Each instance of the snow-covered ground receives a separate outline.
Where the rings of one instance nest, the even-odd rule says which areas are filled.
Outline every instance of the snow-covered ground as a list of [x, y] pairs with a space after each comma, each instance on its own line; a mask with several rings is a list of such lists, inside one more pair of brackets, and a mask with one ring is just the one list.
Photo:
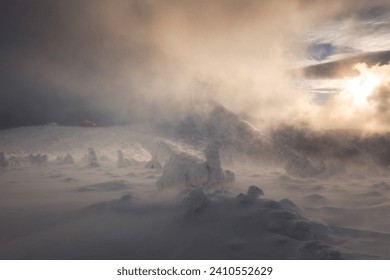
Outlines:
[[[298, 145], [311, 137], [306, 135], [298, 140], [295, 131], [287, 130], [261, 133], [220, 109], [210, 115], [205, 122], [194, 115], [174, 128], [168, 129], [139, 125], [88, 128], [55, 126], [25, 127], [0, 131], [0, 240], [0, 259], [362, 259], [390, 259], [390, 175], [380, 157], [367, 148], [371, 142], [333, 135], [316, 139], [305, 154], [301, 152]], [[355, 148], [359, 153], [355, 157], [351, 156]], [[213, 124], [219, 122], [218, 129]]]

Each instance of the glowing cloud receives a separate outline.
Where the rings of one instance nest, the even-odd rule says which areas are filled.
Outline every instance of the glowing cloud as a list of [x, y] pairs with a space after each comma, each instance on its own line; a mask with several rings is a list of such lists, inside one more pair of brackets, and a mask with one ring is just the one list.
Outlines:
[[359, 72], [357, 76], [342, 79], [339, 93], [334, 95], [326, 105], [313, 108], [309, 122], [316, 126], [330, 128], [355, 129], [372, 132], [383, 131], [388, 131], [390, 128], [390, 64], [369, 67], [365, 64], [361, 63], [354, 66]]
[[350, 102], [351, 106], [358, 107], [369, 106], [370, 97], [374, 92], [381, 84], [384, 74], [378, 71], [378, 67], [368, 68], [366, 64], [358, 64], [353, 67], [358, 70], [360, 74], [358, 76], [351, 78], [344, 78], [344, 88], [340, 94], [340, 98], [345, 99], [345, 101]]

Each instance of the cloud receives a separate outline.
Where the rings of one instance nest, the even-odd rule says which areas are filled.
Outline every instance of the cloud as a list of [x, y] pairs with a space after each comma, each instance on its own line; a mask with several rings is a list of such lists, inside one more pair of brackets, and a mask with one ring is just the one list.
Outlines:
[[[277, 120], [298, 115], [307, 106], [309, 97], [294, 89], [290, 69], [298, 54], [306, 49], [296, 38], [303, 36], [310, 26], [339, 17], [347, 17], [347, 11], [352, 14], [366, 10], [368, 5], [362, 0], [358, 6], [349, 1], [333, 1], [327, 2], [298, 0], [285, 2], [244, 0], [184, 1], [173, 0], [159, 1], [141, 0], [95, 1], [16, 1], [2, 2], [0, 33], [2, 40], [0, 51], [3, 70], [7, 77], [2, 77], [2, 92], [19, 91], [17, 100], [31, 94], [29, 90], [31, 85], [39, 94], [40, 98], [55, 95], [77, 100], [85, 100], [92, 111], [105, 112], [100, 118], [108, 118], [105, 123], [179, 117], [201, 100], [213, 99], [237, 113], [244, 114], [267, 121]], [[58, 114], [66, 121], [69, 110], [58, 110]], [[24, 104], [16, 102], [22, 112]], [[27, 113], [23, 118], [28, 122], [29, 118]], [[84, 113], [80, 105], [80, 116]], [[13, 110], [7, 109], [10, 116]]]
[[356, 75], [360, 72], [353, 68], [354, 65], [360, 63], [366, 63], [368, 66], [389, 64], [388, 63], [390, 60], [390, 51], [382, 51], [378, 52], [374, 52], [354, 54], [348, 57], [328, 62], [311, 65], [303, 68], [302, 70], [305, 77], [314, 79], [321, 78], [326, 78], [330, 79], [339, 78], [345, 76], [351, 76]]
[[346, 77], [340, 80], [341, 83], [339, 91], [330, 98], [325, 105], [314, 107], [309, 118], [309, 122], [319, 128], [357, 129], [366, 132], [379, 132], [388, 131], [390, 127], [390, 64], [368, 66], [366, 63], [355, 64], [354, 69], [358, 74]]

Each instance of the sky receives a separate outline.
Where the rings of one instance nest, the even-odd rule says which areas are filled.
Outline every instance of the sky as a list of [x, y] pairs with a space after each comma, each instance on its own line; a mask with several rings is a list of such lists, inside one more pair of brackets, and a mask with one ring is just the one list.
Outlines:
[[314, 65], [363, 54], [390, 50], [390, 4], [386, 1], [326, 1], [308, 0], [278, 1], [230, 0], [193, 1], [165, 0], [158, 1], [144, 0], [91, 1], [87, 0], [52, 1], [45, 0], [1, 0], [0, 6], [0, 129], [22, 126], [46, 124], [52, 122], [67, 125], [76, 125], [87, 118], [99, 125], [123, 124], [147, 120], [180, 118], [199, 104], [212, 100], [241, 115], [264, 121], [289, 119], [293, 116], [305, 116], [305, 112], [310, 111], [314, 92], [324, 100], [334, 87], [329, 83], [320, 86], [304, 75], [298, 79], [304, 86], [296, 87], [297, 79], [292, 70], [309, 65]]

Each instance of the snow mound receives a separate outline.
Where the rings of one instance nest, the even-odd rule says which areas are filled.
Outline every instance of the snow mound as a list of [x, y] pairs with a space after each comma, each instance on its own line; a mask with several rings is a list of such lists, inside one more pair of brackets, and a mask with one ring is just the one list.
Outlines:
[[190, 187], [206, 187], [207, 183], [208, 173], [206, 168], [203, 162], [193, 157], [186, 154], [179, 154], [171, 157], [168, 161], [164, 167], [163, 173], [160, 179], [156, 183], [157, 186], [161, 188]]
[[205, 209], [209, 203], [209, 200], [206, 194], [203, 189], [192, 187], [187, 189], [186, 189], [183, 195], [182, 204], [188, 213], [199, 212]]
[[[320, 223], [306, 219], [297, 212], [289, 209], [279, 202], [273, 201], [267, 201], [272, 203], [267, 205], [263, 204], [264, 208], [259, 211], [259, 222], [262, 227], [269, 232], [286, 236], [300, 241], [319, 240], [326, 240], [332, 231], [326, 226]], [[272, 204], [273, 208], [268, 207]]]
[[241, 203], [245, 203], [243, 204], [254, 202], [259, 196], [264, 195], [264, 193], [259, 187], [252, 185], [248, 188], [248, 189], [246, 194], [241, 193], [237, 195], [236, 199]]
[[254, 185], [251, 185], [248, 189], [247, 193], [248, 197], [255, 199], [259, 197], [260, 195], [264, 195], [263, 189], [262, 191], [259, 187], [258, 187]]

